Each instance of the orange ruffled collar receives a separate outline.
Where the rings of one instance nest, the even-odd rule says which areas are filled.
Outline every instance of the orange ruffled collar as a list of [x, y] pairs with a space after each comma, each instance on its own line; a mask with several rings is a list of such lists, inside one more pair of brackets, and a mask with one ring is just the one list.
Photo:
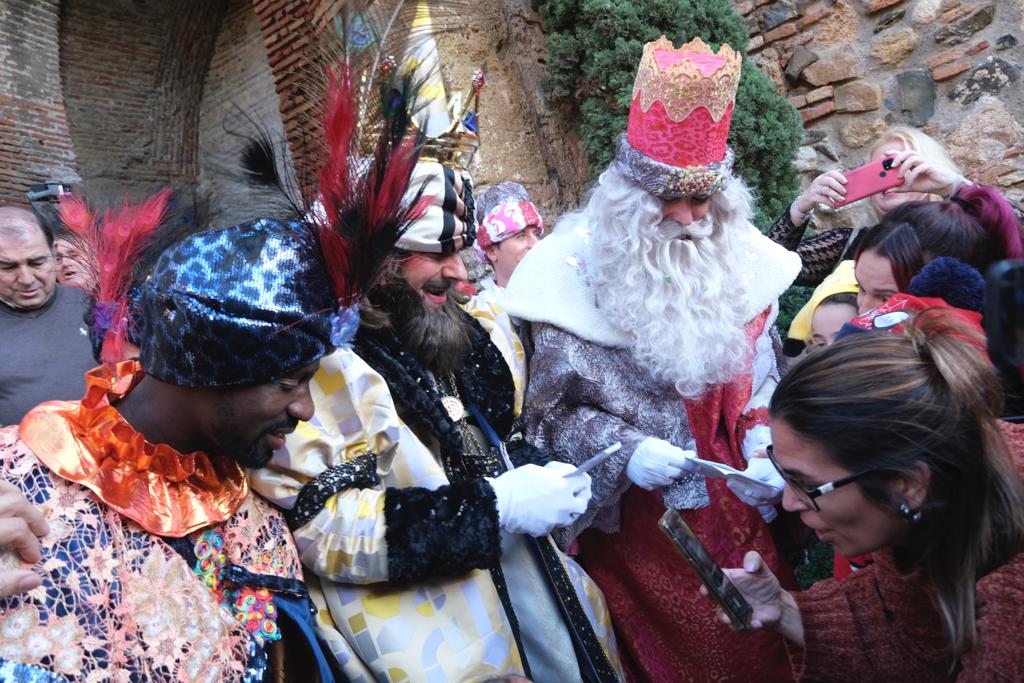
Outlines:
[[145, 375], [137, 361], [124, 361], [112, 369], [104, 365], [86, 373], [86, 395], [80, 402], [51, 402], [42, 404], [26, 415], [20, 426], [20, 437], [46, 466], [59, 476], [88, 487], [106, 504], [152, 533], [163, 536], [182, 537], [198, 529], [225, 521], [237, 511], [250, 491], [243, 468], [226, 457], [211, 457], [201, 452], [182, 454], [165, 444], [151, 444], [128, 424], [113, 405], [131, 391]]

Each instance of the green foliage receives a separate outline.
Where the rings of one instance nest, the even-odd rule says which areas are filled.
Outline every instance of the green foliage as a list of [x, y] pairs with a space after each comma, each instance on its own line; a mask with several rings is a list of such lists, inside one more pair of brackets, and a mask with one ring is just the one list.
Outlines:
[[[644, 44], [666, 34], [677, 46], [698, 35], [715, 49], [726, 42], [745, 55], [747, 38], [746, 23], [733, 9], [731, 0], [645, 0], [641, 2], [622, 2], [618, 0], [535, 0], [534, 5], [544, 18], [543, 27], [547, 37], [548, 90], [552, 97], [564, 105], [579, 127], [583, 149], [595, 173], [605, 168], [613, 156], [616, 136], [625, 130], [634, 77]], [[792, 164], [802, 127], [798, 114], [763, 74], [745, 58], [729, 142], [737, 155], [736, 170], [758, 195], [756, 223], [763, 230], [786, 208], [798, 189], [797, 177]]]
[[797, 583], [800, 590], [807, 590], [816, 582], [827, 579], [832, 578], [834, 570], [834, 549], [830, 544], [816, 542], [805, 551], [803, 561], [795, 566], [795, 571]]
[[783, 338], [785, 338], [793, 319], [799, 311], [810, 298], [814, 291], [814, 287], [792, 286], [782, 294], [779, 299], [779, 314], [777, 318], [776, 325]]

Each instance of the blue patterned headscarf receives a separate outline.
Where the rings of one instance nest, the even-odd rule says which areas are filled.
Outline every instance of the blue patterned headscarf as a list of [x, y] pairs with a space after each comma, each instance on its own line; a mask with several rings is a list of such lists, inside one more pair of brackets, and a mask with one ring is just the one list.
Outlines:
[[301, 223], [260, 219], [228, 228], [193, 235], [165, 251], [142, 287], [143, 332], [141, 336], [140, 362], [146, 373], [164, 382], [181, 386], [224, 386], [266, 382], [317, 360], [331, 349], [329, 316], [337, 306], [312, 233]]

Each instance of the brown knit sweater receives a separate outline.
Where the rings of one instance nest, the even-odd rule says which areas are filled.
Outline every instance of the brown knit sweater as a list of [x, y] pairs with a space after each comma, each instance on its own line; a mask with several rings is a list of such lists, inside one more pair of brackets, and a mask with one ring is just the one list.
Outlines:
[[[795, 674], [803, 681], [898, 681], [902, 683], [955, 680], [960, 682], [1024, 681], [1024, 639], [1020, 632], [1024, 625], [1024, 553], [976, 583], [978, 646], [962, 657], [955, 672], [950, 673], [943, 628], [931, 594], [918, 573], [901, 574], [894, 565], [892, 551], [884, 550], [875, 554], [875, 564], [842, 581], [824, 581], [804, 592], [795, 594], [804, 626], [805, 644], [803, 648], [787, 643]], [[1007, 425], [1004, 430], [1018, 461], [1024, 450], [1024, 425]]]

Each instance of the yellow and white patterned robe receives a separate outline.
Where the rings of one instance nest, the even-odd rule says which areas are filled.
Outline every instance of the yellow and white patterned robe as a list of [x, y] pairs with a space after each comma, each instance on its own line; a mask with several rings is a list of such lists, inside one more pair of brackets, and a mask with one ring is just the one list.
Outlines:
[[[307, 575], [321, 611], [318, 617], [323, 634], [345, 672], [353, 681], [472, 681], [524, 671], [511, 628], [490, 572], [478, 568], [460, 577], [402, 586], [389, 583], [384, 501], [386, 488], [422, 487], [433, 490], [450, 483], [435, 453], [400, 418], [390, 391], [383, 378], [351, 350], [340, 349], [324, 359], [310, 386], [317, 412], [310, 422], [301, 424], [268, 468], [252, 473], [253, 488], [286, 509], [293, 507], [302, 486], [330, 468], [353, 460], [369, 452], [375, 453], [379, 483], [365, 488], [349, 487], [329, 498], [321, 512], [293, 532], [304, 564], [322, 580]], [[489, 305], [474, 301], [467, 308], [487, 332], [512, 370], [516, 388], [515, 412], [521, 409], [525, 372], [523, 350], [505, 315]], [[562, 554], [560, 560], [611, 663], [619, 671], [610, 621], [601, 592], [576, 563]]]

